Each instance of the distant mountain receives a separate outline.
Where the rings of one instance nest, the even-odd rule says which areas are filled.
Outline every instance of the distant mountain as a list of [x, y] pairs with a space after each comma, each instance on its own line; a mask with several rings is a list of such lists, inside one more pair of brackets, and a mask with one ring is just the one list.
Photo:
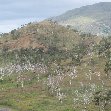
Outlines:
[[70, 25], [71, 27], [80, 31], [83, 32], [99, 35], [111, 35], [111, 2], [100, 2], [102, 3], [97, 3], [93, 5], [84, 6], [80, 8], [75, 9], [67, 11], [67, 12], [59, 16], [51, 18], [52, 20], [56, 21], [62, 25], [67, 26], [65, 25]]

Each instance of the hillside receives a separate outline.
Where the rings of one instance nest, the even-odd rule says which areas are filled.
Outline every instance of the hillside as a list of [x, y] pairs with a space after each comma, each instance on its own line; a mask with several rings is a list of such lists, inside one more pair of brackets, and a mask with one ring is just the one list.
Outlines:
[[9, 34], [4, 34], [0, 41], [0, 47], [6, 47], [11, 50], [14, 50], [24, 48], [24, 49], [29, 48], [42, 48], [46, 49], [51, 45], [55, 47], [56, 46], [61, 49], [62, 48], [64, 48], [71, 49], [73, 45], [78, 43], [80, 41], [80, 37], [79, 34], [75, 33], [73, 30], [69, 29], [50, 21], [44, 21], [40, 23], [36, 23], [28, 24], [28, 25], [21, 28], [20, 29], [11, 31]]
[[73, 28], [78, 30], [82, 32], [90, 33], [96, 35], [102, 35], [104, 36], [111, 35], [111, 26], [110, 22], [111, 16], [111, 2], [100, 2], [102, 3], [98, 3], [93, 5], [84, 6], [80, 8], [75, 9], [68, 11], [65, 13], [59, 16], [51, 18], [53, 20], [59, 22], [59, 24], [64, 25], [64, 26], [69, 25]]
[[30, 23], [16, 30], [15, 29], [8, 33], [2, 34], [2, 37], [0, 39], [0, 107], [8, 109], [14, 109], [11, 111], [83, 111], [111, 111], [111, 73], [110, 75], [111, 67], [111, 37], [104, 38], [95, 36], [90, 34], [81, 34], [75, 30], [68, 27], [64, 27], [60, 25], [55, 22], [49, 21], [43, 21], [39, 23]]

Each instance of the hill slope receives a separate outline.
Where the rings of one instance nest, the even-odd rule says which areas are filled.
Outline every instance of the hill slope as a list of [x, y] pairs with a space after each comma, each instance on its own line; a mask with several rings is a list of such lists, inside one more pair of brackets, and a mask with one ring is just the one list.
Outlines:
[[110, 23], [111, 19], [111, 2], [100, 2], [102, 3], [98, 3], [93, 5], [84, 6], [80, 8], [75, 9], [68, 11], [65, 13], [59, 16], [51, 18], [56, 21], [57, 21], [61, 24], [65, 26], [65, 25], [69, 25], [73, 27], [73, 28], [78, 30], [84, 32], [90, 33], [98, 35], [107, 35], [111, 34], [111, 21]]
[[13, 30], [9, 33], [8, 34], [4, 34], [3, 37], [0, 38], [0, 47], [6, 47], [11, 50], [19, 49], [24, 48], [24, 49], [29, 48], [33, 48], [31, 49], [38, 48], [42, 48], [46, 49], [52, 45], [53, 47], [57, 46], [60, 50], [61, 49], [65, 48], [70, 49], [72, 48], [74, 44], [78, 44], [78, 41], [79, 43], [81, 37], [80, 36], [78, 33], [76, 33], [71, 29], [66, 28], [51, 21], [42, 21], [44, 22], [36, 23], [29, 24], [17, 30]]
[[44, 21], [42, 22], [29, 24], [17, 30], [12, 30], [10, 33], [1, 35], [4, 36], [0, 40], [0, 90], [0, 106], [4, 106], [10, 108], [15, 110], [13, 111], [80, 111], [84, 110], [93, 111], [111, 111], [111, 77], [111, 73], [110, 75], [111, 69], [111, 37], [107, 38], [101, 38], [87, 34], [80, 35], [79, 33], [72, 29], [63, 27], [54, 22], [50, 21]]

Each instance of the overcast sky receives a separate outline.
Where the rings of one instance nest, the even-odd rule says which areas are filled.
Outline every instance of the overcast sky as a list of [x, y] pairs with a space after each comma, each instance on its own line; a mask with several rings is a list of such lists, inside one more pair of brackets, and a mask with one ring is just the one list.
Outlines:
[[111, 0], [0, 0], [0, 32], [8, 32], [15, 28], [19, 27], [23, 24], [33, 21], [39, 21], [50, 17], [59, 15], [63, 13], [68, 10], [81, 7], [82, 6], [88, 5], [100, 2], [111, 2]]

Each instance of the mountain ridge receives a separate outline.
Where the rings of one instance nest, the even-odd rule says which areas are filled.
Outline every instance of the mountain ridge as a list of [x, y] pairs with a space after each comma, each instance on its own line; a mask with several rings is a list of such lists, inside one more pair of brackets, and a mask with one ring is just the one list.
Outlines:
[[96, 35], [102, 35], [106, 36], [111, 35], [111, 26], [110, 22], [111, 16], [111, 2], [99, 2], [101, 3], [92, 4], [94, 5], [89, 5], [74, 9], [70, 10], [65, 13], [64, 13], [61, 15], [56, 17], [52, 17], [51, 19], [58, 22], [60, 24], [65, 26], [69, 25], [73, 28], [86, 33], [90, 33]]

